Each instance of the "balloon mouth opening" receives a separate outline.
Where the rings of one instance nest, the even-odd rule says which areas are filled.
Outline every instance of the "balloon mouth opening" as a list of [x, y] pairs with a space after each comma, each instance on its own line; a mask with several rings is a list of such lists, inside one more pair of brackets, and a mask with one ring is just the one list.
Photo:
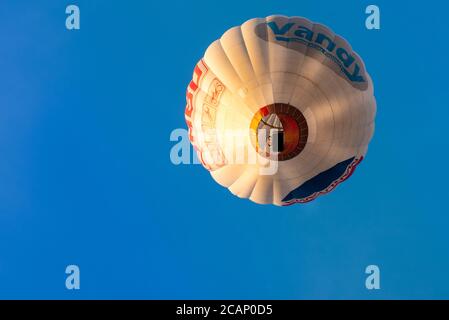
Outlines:
[[306, 120], [302, 113], [296, 108], [288, 104], [280, 103], [275, 103], [261, 108], [256, 112], [252, 119], [250, 126], [251, 143], [258, 153], [265, 158], [273, 160], [282, 161], [288, 160], [293, 158], [300, 154], [305, 147], [308, 136], [308, 128]]

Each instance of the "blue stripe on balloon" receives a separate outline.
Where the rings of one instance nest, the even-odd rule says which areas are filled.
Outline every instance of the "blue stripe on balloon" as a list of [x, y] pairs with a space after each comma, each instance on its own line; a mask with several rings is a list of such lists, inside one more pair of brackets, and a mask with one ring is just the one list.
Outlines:
[[317, 192], [321, 191], [325, 189], [344, 174], [348, 166], [351, 164], [355, 157], [346, 160], [339, 163], [333, 167], [327, 170], [322, 172], [317, 175], [296, 188], [289, 193], [282, 201], [287, 202], [296, 199], [300, 199], [308, 197]]

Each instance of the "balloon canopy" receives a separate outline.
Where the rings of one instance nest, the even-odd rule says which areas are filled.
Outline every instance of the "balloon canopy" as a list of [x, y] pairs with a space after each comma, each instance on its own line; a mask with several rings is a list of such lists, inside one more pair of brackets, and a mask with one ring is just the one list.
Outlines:
[[240, 26], [229, 29], [220, 39], [212, 43], [194, 69], [193, 78], [187, 89], [186, 121], [189, 128], [189, 137], [204, 167], [208, 169], [216, 182], [227, 188], [235, 195], [262, 204], [286, 205], [307, 202], [334, 189], [337, 185], [348, 178], [366, 154], [369, 141], [373, 135], [376, 106], [372, 82], [361, 59], [351, 48], [348, 42], [324, 26], [300, 17], [270, 16], [266, 18], [251, 19]]

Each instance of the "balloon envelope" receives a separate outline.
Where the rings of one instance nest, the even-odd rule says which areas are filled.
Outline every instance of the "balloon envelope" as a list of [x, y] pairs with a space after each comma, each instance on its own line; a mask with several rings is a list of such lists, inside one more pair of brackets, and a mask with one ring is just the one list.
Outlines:
[[263, 204], [287, 205], [295, 203], [305, 203], [333, 190], [337, 185], [348, 178], [366, 154], [369, 141], [373, 135], [376, 106], [371, 80], [360, 57], [353, 51], [348, 42], [324, 26], [300, 17], [270, 16], [266, 18], [251, 19], [240, 26], [229, 29], [220, 39], [212, 43], [194, 69], [192, 81], [188, 84], [185, 116], [189, 131], [189, 138], [205, 168], [209, 170], [216, 182], [230, 190], [234, 195]]

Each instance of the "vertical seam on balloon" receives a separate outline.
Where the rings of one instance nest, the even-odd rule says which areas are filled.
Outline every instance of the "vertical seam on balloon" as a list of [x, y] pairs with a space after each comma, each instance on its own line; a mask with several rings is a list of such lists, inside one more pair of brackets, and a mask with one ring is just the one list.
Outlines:
[[[224, 54], [228, 62], [232, 67], [235, 73], [239, 79], [241, 83], [244, 83], [243, 79], [240, 76], [236, 70], [236, 69], [234, 65], [228, 55], [221, 42], [221, 39], [222, 38], [218, 39], [218, 44], [219, 42], [220, 47]], [[225, 85], [228, 89], [230, 91], [233, 93], [234, 98], [237, 98], [248, 111], [252, 112], [251, 108], [247, 104], [238, 94], [238, 92], [232, 92], [230, 88], [229, 87]], [[217, 76], [218, 79], [223, 83], [224, 83], [222, 79], [221, 79]], [[212, 64], [210, 67], [213, 68]]]
[[[246, 45], [246, 39], [244, 34], [242, 31], [242, 26], [240, 26], [240, 32], [242, 36], [243, 41], [244, 39], [246, 53], [248, 57], [248, 59], [250, 63], [251, 68], [257, 83], [257, 90], [259, 90], [261, 94], [264, 99], [264, 105], [266, 105], [266, 99], [260, 87], [261, 85], [259, 81], [259, 78], [255, 71], [254, 62], [251, 58], [248, 48]], [[262, 106], [257, 106], [255, 107], [259, 108]], [[255, 28], [257, 25], [256, 23]]]

